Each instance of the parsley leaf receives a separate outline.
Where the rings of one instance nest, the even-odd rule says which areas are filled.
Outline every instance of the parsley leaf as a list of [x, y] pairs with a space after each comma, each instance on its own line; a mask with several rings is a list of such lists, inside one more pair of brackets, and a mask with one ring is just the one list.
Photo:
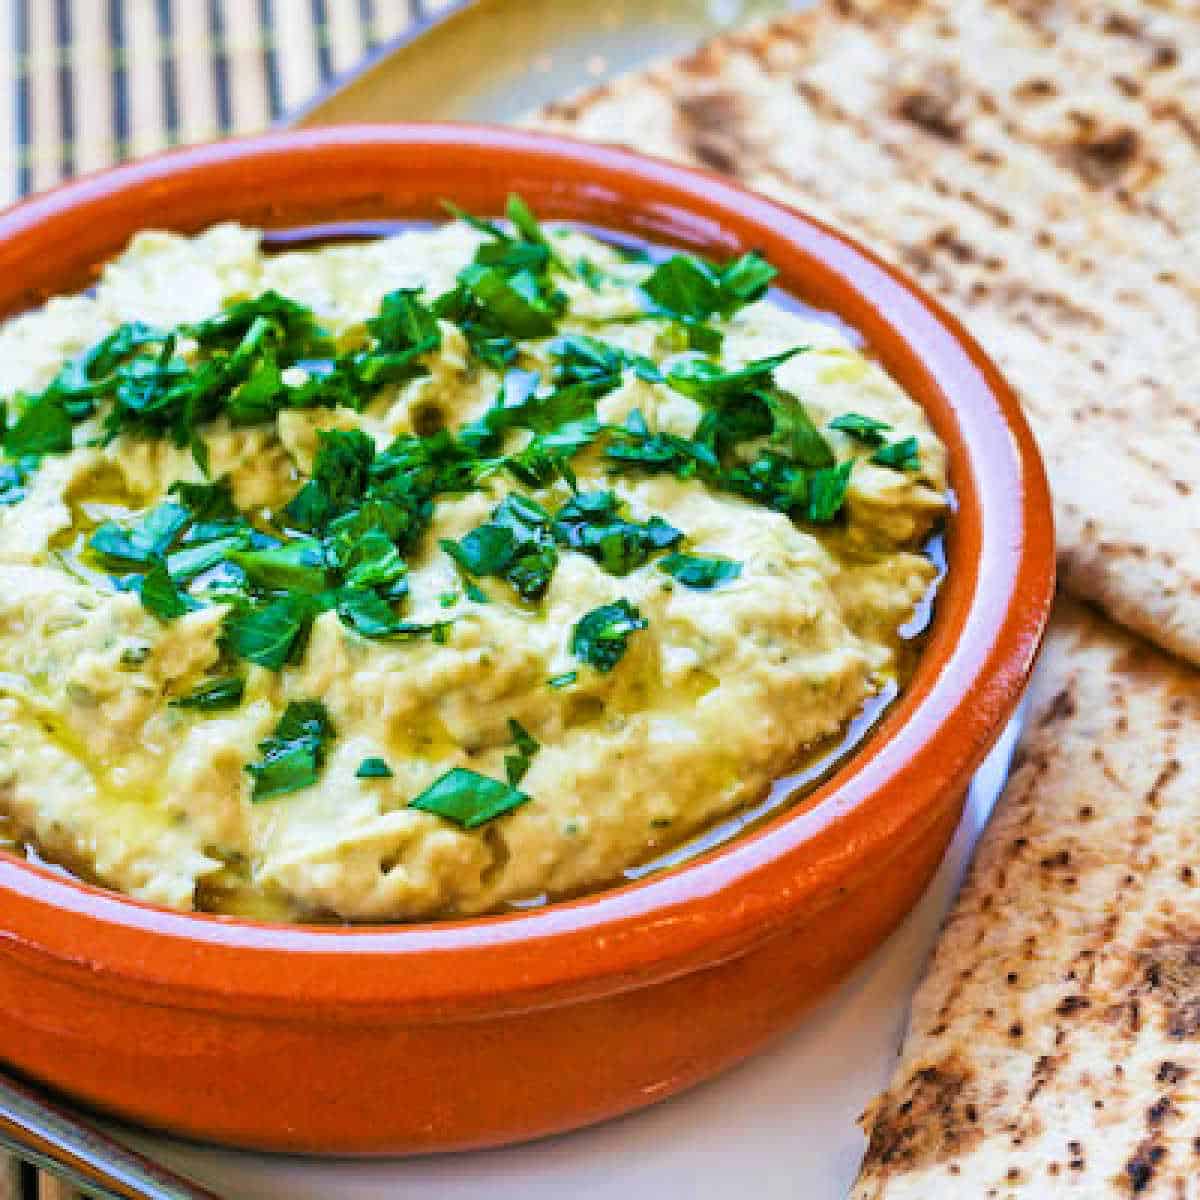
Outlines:
[[266, 667], [277, 670], [296, 657], [303, 646], [316, 609], [313, 597], [301, 594], [283, 596], [261, 606], [241, 604], [234, 607], [223, 623], [222, 638], [229, 650], [237, 656]]
[[167, 501], [150, 510], [131, 526], [125, 527], [111, 521], [103, 523], [95, 531], [87, 544], [107, 563], [122, 566], [131, 564], [148, 565], [163, 557], [178, 535], [191, 518], [188, 510]]
[[246, 681], [240, 677], [228, 677], [202, 684], [190, 693], [170, 701], [172, 706], [182, 708], [193, 708], [206, 711], [218, 710], [237, 707], [243, 698]]
[[189, 510], [194, 520], [203, 522], [232, 520], [241, 517], [233, 501], [231, 483], [227, 475], [215, 481], [206, 483], [197, 483], [178, 480], [167, 491], [178, 499], [179, 504]]
[[872, 463], [900, 470], [920, 470], [918, 439], [914, 435], [887, 444], [876, 451], [870, 458]]
[[516, 752], [506, 756], [504, 760], [506, 775], [509, 785], [515, 788], [525, 776], [534, 757], [540, 749], [540, 745], [524, 727], [515, 718], [509, 718], [508, 727]]
[[375, 756], [368, 756], [361, 761], [355, 772], [355, 777], [365, 779], [389, 778], [394, 776], [394, 772], [383, 758]]
[[659, 264], [642, 284], [642, 291], [650, 302], [651, 311], [678, 321], [685, 327], [691, 347], [709, 352], [720, 350], [721, 334], [703, 323], [714, 317], [729, 317], [741, 307], [760, 298], [775, 275], [775, 269], [752, 252], [719, 268], [695, 255], [677, 254]]
[[52, 394], [44, 394], [29, 401], [14, 424], [4, 432], [4, 450], [11, 457], [40, 456], [46, 454], [65, 454], [73, 448], [73, 421], [60, 398]]
[[552, 263], [566, 274], [572, 274], [571, 270], [556, 250], [534, 215], [522, 197], [516, 194], [509, 194], [506, 205], [506, 216], [524, 240], [528, 243], [536, 244], [545, 248]]
[[620, 516], [620, 504], [615, 494], [607, 490], [577, 494], [559, 510], [554, 523], [554, 534], [559, 542], [592, 558], [609, 574], [622, 576], [643, 565], [654, 552], [672, 547], [682, 540], [683, 533], [659, 517], [654, 515], [645, 523], [631, 521]]
[[292, 540], [271, 548], [233, 551], [228, 558], [243, 571], [251, 585], [260, 590], [317, 595], [330, 587], [331, 578], [322, 543], [316, 538], [306, 537]]
[[696, 556], [683, 553], [673, 553], [660, 560], [657, 566], [686, 587], [696, 590], [710, 590], [741, 575], [742, 563], [724, 558]]
[[448, 771], [410, 802], [408, 807], [436, 814], [466, 829], [474, 829], [528, 802], [529, 796], [502, 782], [479, 774], [469, 769], [458, 767]]
[[25, 457], [14, 462], [0, 463], [0, 505], [10, 505], [20, 503], [27, 494], [26, 484], [36, 466], [36, 459]]
[[168, 572], [175, 583], [180, 584], [190, 583], [195, 578], [224, 562], [230, 561], [235, 552], [247, 549], [251, 542], [252, 532], [248, 527], [224, 536], [196, 544], [187, 544], [186, 534], [183, 547], [168, 554], [165, 559]]
[[829, 428], [846, 433], [868, 446], [880, 446], [884, 441], [883, 432], [890, 431], [892, 427], [888, 423], [854, 412], [848, 412], [837, 417], [829, 423]]
[[720, 287], [727, 305], [745, 305], [756, 301], [762, 297], [778, 273], [774, 267], [758, 254], [752, 251], [727, 264], [720, 272]]
[[445, 622], [429, 624], [410, 623], [398, 618], [387, 601], [371, 590], [363, 588], [343, 588], [337, 594], [337, 612], [343, 623], [362, 636], [373, 639], [398, 639], [407, 640], [430, 634], [437, 639], [444, 636]]
[[171, 579], [164, 564], [160, 562], [154, 564], [148, 572], [137, 581], [137, 588], [143, 607], [152, 614], [164, 620], [176, 619], [197, 608], [196, 602], [177, 588]]
[[571, 334], [558, 337], [549, 346], [549, 353], [556, 363], [555, 379], [558, 384], [586, 383], [607, 391], [619, 387], [623, 370], [630, 367], [639, 378], [649, 382], [662, 382], [664, 377], [651, 359], [589, 335]]
[[508, 276], [497, 266], [483, 266], [477, 263], [464, 268], [457, 277], [478, 312], [480, 322], [487, 330], [513, 338], [537, 338], [554, 333], [556, 319], [565, 308], [565, 298], [559, 293], [547, 292], [533, 272], [524, 267]]
[[254, 781], [251, 800], [255, 802], [303, 789], [314, 783], [324, 762], [326, 744], [334, 735], [334, 729], [324, 705], [316, 699], [290, 702], [271, 736], [258, 744], [263, 760], [246, 766]]
[[556, 690], [564, 688], [576, 682], [578, 677], [578, 672], [573, 670], [552, 677], [547, 680], [548, 686]]
[[541, 597], [548, 587], [558, 561], [549, 514], [535, 502], [516, 493], [507, 496], [494, 511], [490, 521], [471, 531], [458, 543], [444, 538], [439, 545], [468, 575], [504, 578], [525, 601], [533, 601]]
[[642, 290], [658, 311], [682, 321], [702, 321], [720, 312], [725, 305], [719, 277], [711, 265], [698, 257], [686, 254], [676, 254], [657, 266], [642, 284]]
[[615, 460], [625, 466], [635, 466], [648, 473], [669, 472], [682, 479], [690, 478], [702, 467], [715, 471], [719, 465], [716, 454], [705, 444], [667, 432], [651, 433], [640, 410], [634, 409], [629, 415], [624, 426], [613, 430], [612, 439], [605, 448], [605, 457]]
[[794, 516], [799, 515], [807, 503], [810, 491], [808, 470], [775, 453], [764, 451], [751, 462], [733, 467], [717, 476], [715, 481], [722, 489], [742, 495], [768, 507]]
[[778, 388], [771, 388], [762, 393], [773, 421], [772, 443], [794, 461], [813, 468], [832, 466], [836, 460], [831, 447], [815, 426], [800, 400], [791, 393]]
[[212, 317], [183, 327], [183, 331], [205, 349], [222, 350], [247, 356], [252, 349], [267, 343], [289, 360], [307, 357], [321, 357], [333, 348], [329, 336], [320, 326], [310, 308], [269, 289], [257, 297], [234, 303]]
[[783, 353], [752, 361], [735, 370], [727, 370], [714, 360], [703, 358], [691, 358], [677, 364], [668, 371], [666, 381], [673, 389], [709, 405], [720, 405], [770, 385], [773, 371], [796, 354], [803, 352], [808, 347], [798, 346]]
[[420, 299], [421, 289], [397, 289], [385, 295], [382, 299], [378, 315], [366, 321], [366, 329], [377, 339], [378, 350], [389, 353], [415, 351], [424, 354], [441, 346], [441, 333], [435, 314]]
[[849, 478], [854, 460], [850, 459], [837, 466], [816, 471], [811, 475], [809, 500], [804, 515], [813, 522], [826, 523], [833, 521], [843, 507]]
[[622, 598], [614, 603], [598, 607], [585, 614], [573, 628], [570, 643], [571, 653], [603, 673], [609, 672], [614, 668], [626, 651], [629, 637], [632, 633], [647, 628], [648, 622], [627, 599]]

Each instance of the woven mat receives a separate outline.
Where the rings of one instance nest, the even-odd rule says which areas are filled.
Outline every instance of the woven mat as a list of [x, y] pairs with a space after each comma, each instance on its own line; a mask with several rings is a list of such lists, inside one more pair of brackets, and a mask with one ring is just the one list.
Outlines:
[[66, 178], [171, 146], [260, 131], [307, 102], [332, 79], [351, 68], [382, 43], [435, 16], [450, 0], [0, 0], [0, 60], [14, 65], [7, 84], [0, 85], [0, 206]]

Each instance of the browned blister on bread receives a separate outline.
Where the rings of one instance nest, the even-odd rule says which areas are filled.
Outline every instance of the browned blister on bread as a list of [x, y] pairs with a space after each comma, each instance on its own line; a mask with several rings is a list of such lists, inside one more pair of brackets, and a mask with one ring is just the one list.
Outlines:
[[998, 362], [1021, 396], [1047, 460], [1054, 488], [1064, 584], [1161, 645], [1200, 664], [1200, 156], [1200, 9], [1193, 3], [1102, 3], [1097, 0], [885, 0], [841, 0], [712, 42], [692, 55], [549, 107], [534, 122], [544, 127], [632, 146], [723, 172], [848, 230], [917, 277], [955, 312]]
[[1061, 606], [1034, 682], [1030, 718], [1014, 772], [913, 1003], [909, 1029], [892, 1084], [862, 1118], [870, 1144], [853, 1200], [984, 1200], [1141, 1197], [1181, 1200], [1200, 1196], [1200, 821], [1200, 675], [1069, 603]]

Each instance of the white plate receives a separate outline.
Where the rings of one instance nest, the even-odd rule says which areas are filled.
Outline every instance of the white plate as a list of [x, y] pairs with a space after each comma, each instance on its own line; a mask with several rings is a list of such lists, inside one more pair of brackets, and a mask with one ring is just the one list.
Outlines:
[[261, 1155], [193, 1146], [112, 1127], [113, 1132], [139, 1149], [235, 1200], [597, 1200], [725, 1200], [747, 1193], [755, 1200], [845, 1200], [865, 1145], [855, 1117], [888, 1078], [900, 1039], [909, 997], [979, 835], [1005, 779], [1019, 724], [1019, 714], [974, 779], [961, 826], [931, 887], [902, 927], [790, 1035], [726, 1075], [643, 1112], [569, 1135], [502, 1150], [400, 1160], [350, 1160]]

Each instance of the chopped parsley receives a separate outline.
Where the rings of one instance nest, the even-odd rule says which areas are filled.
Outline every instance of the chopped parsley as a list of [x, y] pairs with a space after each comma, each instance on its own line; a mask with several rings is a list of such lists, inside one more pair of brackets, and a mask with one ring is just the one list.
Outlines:
[[842, 509], [853, 463], [848, 460], [838, 466], [820, 470], [813, 473], [810, 480], [810, 490], [805, 515], [811, 521], [818, 523], [831, 523]]
[[479, 220], [448, 204], [449, 210], [487, 236], [471, 263], [458, 273], [456, 287], [433, 302], [433, 313], [458, 325], [462, 330], [474, 355], [488, 365], [501, 370], [516, 361], [519, 339], [551, 336], [566, 308], [566, 297], [554, 282], [554, 273], [570, 273], [524, 202], [513, 195], [506, 209], [514, 230], [511, 235], [494, 222]]
[[310, 597], [302, 595], [280, 597], [260, 607], [237, 603], [224, 623], [222, 636], [225, 646], [235, 655], [262, 666], [277, 670], [288, 662], [297, 660], [307, 640], [308, 629], [315, 614], [315, 605]]
[[173, 706], [181, 708], [191, 708], [208, 711], [235, 708], [241, 703], [245, 688], [245, 680], [241, 677], [228, 677], [202, 684], [190, 693], [170, 702]]
[[739, 562], [723, 558], [698, 556], [682, 553], [673, 553], [658, 561], [658, 567], [685, 586], [695, 590], [709, 590], [739, 577], [742, 568]]
[[135, 578], [135, 585], [143, 606], [149, 612], [165, 621], [173, 620], [199, 608], [199, 604], [176, 586], [163, 563], [155, 563], [145, 575]]
[[611, 431], [612, 436], [605, 450], [605, 456], [616, 461], [624, 468], [634, 468], [650, 473], [670, 473], [682, 479], [694, 477], [702, 468], [710, 474], [719, 471], [719, 461], [710, 446], [667, 432], [651, 433], [640, 410], [635, 409], [629, 415], [624, 426]]
[[445, 538], [439, 544], [468, 576], [494, 576], [506, 580], [524, 601], [536, 601], [546, 592], [558, 561], [550, 515], [533, 500], [511, 492], [494, 511], [491, 520], [471, 531], [459, 543]]
[[581, 383], [590, 385], [597, 390], [611, 391], [620, 385], [624, 371], [629, 368], [638, 378], [651, 383], [661, 383], [664, 377], [654, 362], [646, 357], [588, 335], [572, 334], [559, 337], [550, 345], [549, 350], [556, 363], [555, 380], [560, 385]]
[[247, 765], [246, 769], [253, 778], [252, 801], [259, 801], [306, 788], [315, 782], [324, 763], [326, 744], [334, 735], [334, 729], [324, 705], [316, 700], [290, 701], [272, 735], [260, 743], [261, 761]]
[[657, 266], [641, 286], [652, 311], [680, 322], [687, 332], [689, 343], [693, 348], [713, 352], [720, 349], [721, 334], [704, 323], [714, 317], [727, 317], [762, 296], [778, 272], [757, 254], [750, 252], [720, 268], [695, 255], [676, 254]]
[[643, 523], [630, 520], [620, 514], [621, 505], [614, 493], [605, 490], [577, 494], [560, 509], [554, 521], [554, 534], [560, 543], [591, 557], [609, 574], [623, 576], [646, 563], [655, 552], [675, 546], [683, 539], [683, 533], [656, 515]]
[[169, 502], [158, 505], [130, 526], [123, 527], [114, 522], [105, 522], [95, 530], [88, 545], [108, 564], [120, 568], [135, 565], [148, 565], [162, 559], [178, 534], [191, 519], [187, 509]]
[[577, 671], [572, 670], [552, 677], [547, 680], [547, 685], [553, 689], [560, 690], [573, 684], [577, 681], [578, 675]]
[[18, 503], [24, 499], [27, 493], [26, 484], [36, 467], [37, 459], [28, 457], [24, 457], [12, 462], [0, 463], [0, 505], [6, 506]]
[[900, 470], [920, 470], [918, 439], [914, 435], [903, 439], [891, 442], [879, 448], [871, 457], [872, 463]]
[[515, 788], [525, 776], [534, 757], [540, 749], [540, 745], [524, 727], [515, 718], [509, 718], [508, 726], [515, 750], [512, 754], [506, 755], [504, 760], [506, 775], [509, 785]]
[[605, 673], [611, 671], [625, 654], [630, 634], [648, 627], [648, 622], [627, 599], [622, 598], [614, 603], [598, 607], [585, 614], [573, 628], [570, 645], [571, 652], [584, 662]]
[[4, 434], [4, 450], [12, 458], [38, 457], [47, 454], [62, 454], [70, 451], [73, 443], [73, 420], [61, 397], [49, 391], [29, 401], [18, 419]]
[[837, 417], [829, 423], [829, 428], [846, 433], [868, 446], [879, 446], [885, 441], [883, 434], [892, 428], [888, 423], [854, 412], [848, 412]]
[[395, 774], [383, 758], [375, 756], [368, 756], [361, 761], [355, 772], [357, 778], [366, 779], [389, 778]]
[[458, 766], [448, 771], [410, 802], [408, 807], [436, 814], [466, 829], [474, 829], [528, 802], [531, 798], [511, 785]]
[[739, 494], [775, 510], [797, 517], [807, 516], [810, 491], [809, 473], [803, 466], [793, 463], [780, 454], [765, 450], [749, 463], [734, 465], [717, 476], [715, 482], [720, 488]]
[[774, 370], [806, 347], [796, 347], [783, 353], [752, 361], [737, 369], [729, 370], [712, 360], [704, 357], [688, 358], [672, 367], [666, 375], [666, 381], [673, 389], [709, 405], [718, 405], [739, 399], [771, 384]]

